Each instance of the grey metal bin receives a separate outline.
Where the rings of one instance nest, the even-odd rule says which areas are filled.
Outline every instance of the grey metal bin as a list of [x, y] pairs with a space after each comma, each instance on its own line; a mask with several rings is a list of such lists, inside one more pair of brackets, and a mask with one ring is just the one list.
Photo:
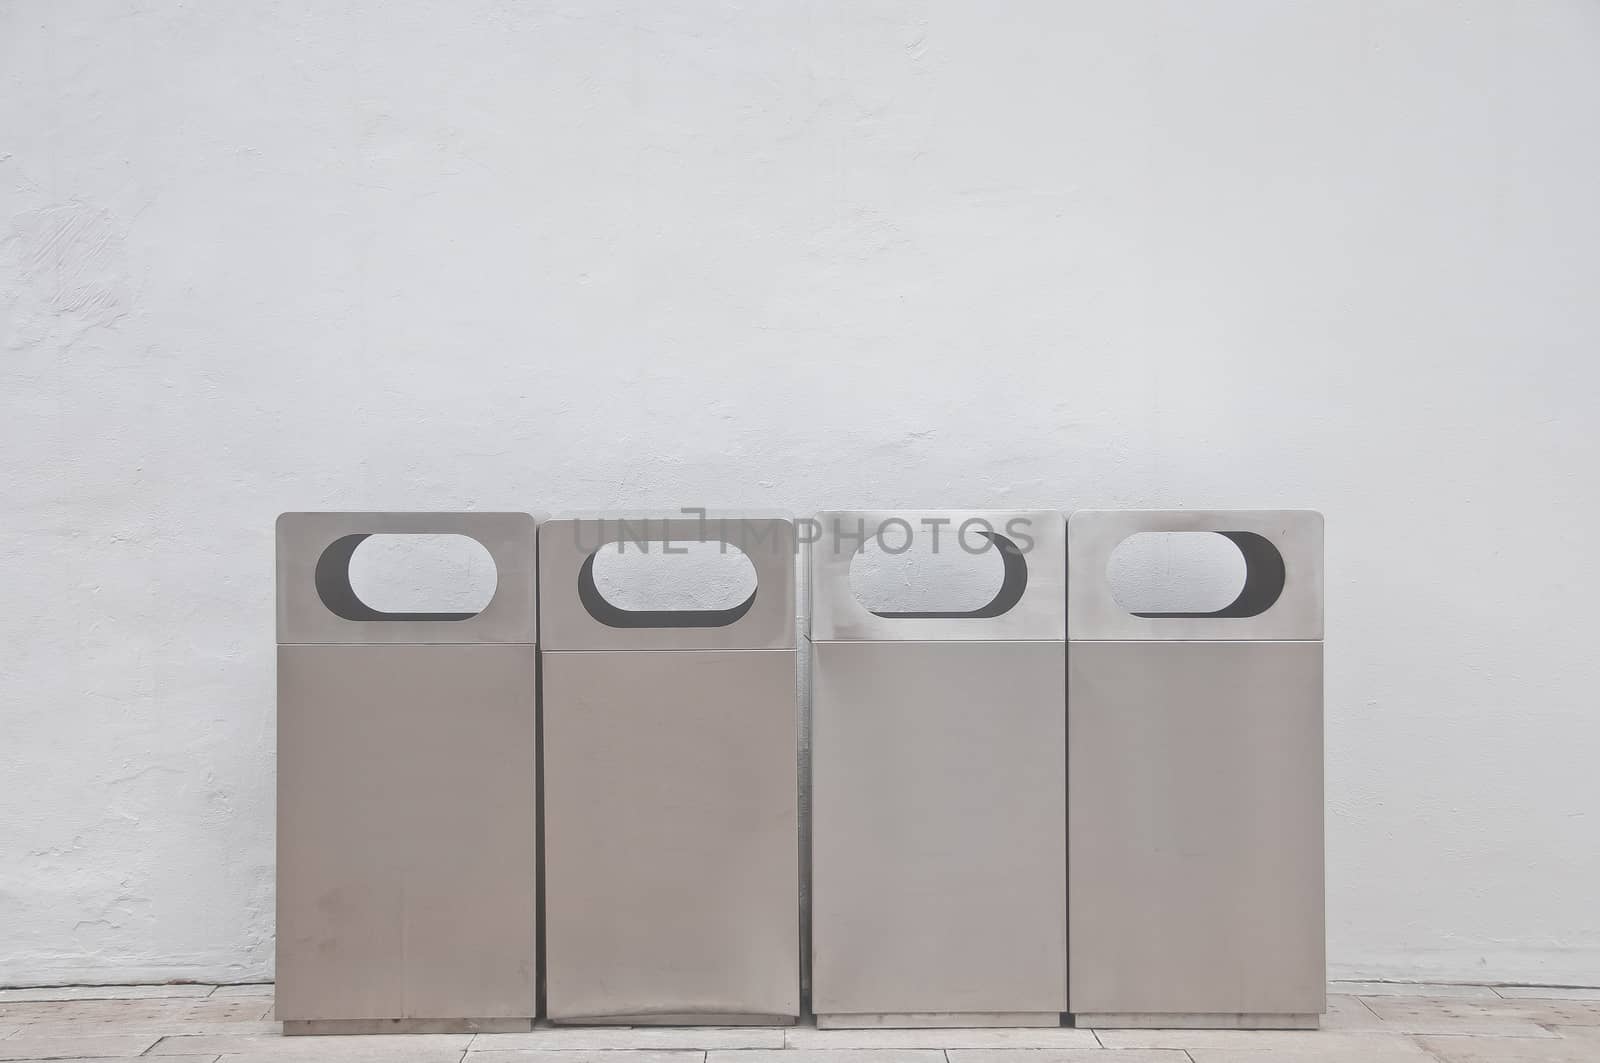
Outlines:
[[[798, 1014], [798, 717], [793, 520], [776, 517], [600, 517], [552, 519], [541, 527], [546, 971], [548, 1016], [558, 1022], [757, 1023], [794, 1021]], [[649, 612], [618, 608], [600, 595], [592, 571], [597, 554], [625, 540], [674, 549], [695, 541], [727, 542], [745, 552], [756, 572], [756, 588], [749, 599], [731, 609]]]
[[[1144, 512], [1078, 511], [1069, 520], [1069, 865], [1071, 1000], [1079, 1026], [1313, 1027], [1325, 1006], [1323, 842], [1323, 522], [1316, 512]], [[1125, 538], [1142, 532], [1216, 532], [1234, 541], [1246, 559], [1246, 579], [1237, 600], [1215, 613], [1130, 614], [1113, 597], [1106, 570], [1113, 551]]]
[[[535, 519], [521, 513], [287, 513], [277, 523], [278, 755], [276, 1014], [287, 1033], [529, 1029], [536, 1005], [536, 696]], [[394, 614], [372, 610], [351, 589], [348, 563], [363, 539], [374, 534], [461, 534], [482, 543], [495, 563], [497, 583], [489, 604], [478, 614]]]
[[[819, 1026], [1058, 1025], [1067, 1006], [1066, 919], [1065, 522], [1058, 512], [833, 512], [820, 514], [811, 550], [812, 800], [812, 996]], [[891, 527], [884, 541], [898, 543], [908, 529], [942, 529], [944, 549], [991, 547], [1005, 569], [1001, 589], [989, 605], [965, 613], [873, 613], [850, 588], [850, 567], [863, 541]]]

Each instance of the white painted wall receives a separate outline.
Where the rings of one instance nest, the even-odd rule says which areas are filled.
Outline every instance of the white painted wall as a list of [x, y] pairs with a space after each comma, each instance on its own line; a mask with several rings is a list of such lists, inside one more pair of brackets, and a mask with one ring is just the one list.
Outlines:
[[1600, 625], [1595, 468], [1600, 462], [1600, 9], [1587, 0], [1320, 3], [588, 2], [179, 3], [174, 0], [14, 0], [0, 4], [0, 567], [0, 981], [263, 978], [271, 973], [273, 866], [272, 520], [281, 509], [660, 506], [1309, 506], [1327, 512], [1329, 956], [1335, 975], [1600, 982]]

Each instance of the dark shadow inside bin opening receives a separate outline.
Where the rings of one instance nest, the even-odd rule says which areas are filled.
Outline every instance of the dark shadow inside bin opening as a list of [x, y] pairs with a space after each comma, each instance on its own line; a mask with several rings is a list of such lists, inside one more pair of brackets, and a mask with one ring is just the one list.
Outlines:
[[727, 609], [641, 610], [620, 608], [607, 600], [597, 586], [594, 575], [594, 566], [600, 547], [586, 557], [578, 575], [578, 593], [580, 602], [591, 617], [603, 625], [614, 628], [712, 628], [729, 626], [744, 617], [754, 605], [759, 589], [753, 590], [745, 600]]
[[1273, 543], [1258, 533], [1237, 531], [1220, 531], [1215, 533], [1229, 540], [1238, 548], [1245, 562], [1245, 576], [1243, 585], [1237, 597], [1225, 607], [1212, 611], [1131, 611], [1133, 615], [1143, 618], [1162, 619], [1197, 618], [1242, 619], [1258, 616], [1270, 609], [1280, 597], [1286, 584], [1286, 566], [1281, 554]]
[[316, 590], [325, 607], [336, 616], [348, 621], [408, 621], [453, 622], [467, 620], [481, 614], [477, 612], [388, 612], [375, 609], [365, 603], [354, 590], [350, 577], [351, 558], [364, 541], [371, 537], [370, 532], [343, 536], [331, 543], [319, 557], [314, 576]]
[[875, 616], [890, 619], [986, 619], [1001, 616], [1016, 606], [1026, 590], [1028, 575], [1025, 555], [1014, 541], [996, 532], [984, 531], [976, 533], [988, 540], [997, 548], [1002, 560], [1003, 570], [1001, 585], [993, 598], [986, 604], [976, 609], [961, 611], [935, 610], [895, 611], [867, 609]]

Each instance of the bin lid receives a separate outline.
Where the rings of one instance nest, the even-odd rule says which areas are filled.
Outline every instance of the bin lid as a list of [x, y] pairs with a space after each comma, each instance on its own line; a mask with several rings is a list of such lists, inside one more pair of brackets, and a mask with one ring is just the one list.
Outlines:
[[[658, 513], [616, 511], [560, 514], [540, 524], [539, 544], [541, 645], [547, 650], [623, 650], [792, 649], [796, 648], [795, 567], [795, 525], [791, 516], [771, 513], [685, 511]], [[756, 586], [747, 599], [728, 608], [646, 611], [619, 607], [606, 599], [595, 581], [594, 566], [602, 550], [621, 550], [628, 544], [646, 552], [681, 553], [692, 543], [718, 543], [743, 553], [755, 571]]]
[[[530, 514], [510, 512], [293, 512], [280, 515], [276, 527], [276, 602], [277, 636], [279, 644], [532, 644], [537, 641], [536, 582], [536, 518]], [[496, 585], [489, 603], [477, 613], [391, 613], [375, 610], [360, 600], [350, 585], [350, 558], [365, 539], [378, 534], [458, 534], [473, 539], [487, 550], [496, 568]]]
[[[810, 638], [814, 641], [1061, 641], [1065, 639], [1065, 516], [1053, 510], [859, 510], [819, 512], [807, 528], [811, 599]], [[960, 550], [975, 554], [997, 553], [1003, 568], [1001, 587], [993, 600], [978, 609], [947, 612], [874, 612], [857, 597], [850, 580], [850, 568], [868, 541], [876, 540], [885, 552], [901, 552], [918, 536], [929, 537], [929, 548]]]
[[[1314, 641], [1323, 639], [1323, 516], [1311, 510], [1079, 510], [1068, 521], [1068, 632], [1072, 641]], [[1235, 602], [1211, 613], [1133, 613], [1116, 601], [1107, 571], [1114, 550], [1132, 535], [1154, 532], [1213, 532], [1230, 539], [1245, 557], [1246, 580]]]

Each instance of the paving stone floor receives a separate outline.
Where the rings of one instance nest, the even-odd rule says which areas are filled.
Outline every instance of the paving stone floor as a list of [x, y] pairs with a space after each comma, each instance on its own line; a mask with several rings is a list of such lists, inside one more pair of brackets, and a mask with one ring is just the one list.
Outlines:
[[284, 1037], [273, 1017], [272, 986], [173, 985], [0, 990], [0, 1061], [64, 1060], [113, 1062], [146, 1055], [167, 1063], [538, 1063], [1404, 1063], [1600, 1063], [1600, 988], [1576, 989], [1333, 982], [1323, 1029], [1310, 1032], [1153, 1031], [1060, 1029], [822, 1031], [810, 1028], [545, 1028], [518, 1034]]

